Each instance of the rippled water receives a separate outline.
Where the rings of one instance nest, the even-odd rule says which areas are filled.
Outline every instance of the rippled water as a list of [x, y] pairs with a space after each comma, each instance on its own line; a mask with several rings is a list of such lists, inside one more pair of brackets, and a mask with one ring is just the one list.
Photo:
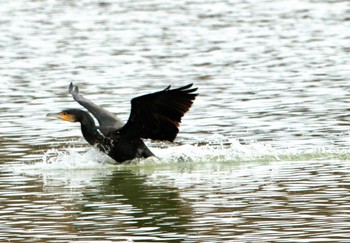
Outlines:
[[[0, 241], [25, 242], [235, 242], [348, 242], [350, 238], [350, 165], [349, 102], [350, 3], [346, 1], [289, 0], [279, 1], [184, 1], [168, 2], [157, 0], [139, 2], [117, 1], [0, 1], [0, 170]], [[110, 159], [89, 147], [81, 137], [79, 125], [46, 119], [45, 114], [70, 107], [79, 107], [68, 94], [68, 86], [71, 81], [78, 85], [84, 95], [116, 113], [123, 119], [127, 120], [132, 97], [159, 90], [170, 84], [176, 87], [192, 82], [198, 87], [200, 95], [184, 118], [175, 144], [146, 142], [158, 157], [115, 167]]]

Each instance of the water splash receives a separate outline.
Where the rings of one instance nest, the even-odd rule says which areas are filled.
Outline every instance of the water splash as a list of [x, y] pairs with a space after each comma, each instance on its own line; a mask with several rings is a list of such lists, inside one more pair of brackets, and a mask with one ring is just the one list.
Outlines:
[[348, 150], [328, 147], [318, 147], [301, 149], [299, 148], [274, 148], [271, 144], [263, 143], [241, 144], [238, 140], [218, 135], [213, 135], [207, 139], [206, 143], [196, 144], [185, 144], [181, 145], [171, 144], [162, 144], [162, 147], [157, 144], [151, 144], [151, 150], [158, 156], [145, 159], [135, 159], [122, 164], [116, 164], [112, 159], [93, 148], [89, 148], [84, 151], [78, 151], [78, 149], [73, 147], [58, 149], [52, 149], [45, 152], [39, 161], [28, 164], [22, 164], [14, 166], [15, 171], [24, 172], [28, 173], [30, 171], [34, 173], [46, 171], [65, 170], [96, 170], [100, 169], [136, 166], [163, 165], [183, 163], [220, 163], [235, 162], [239, 163], [260, 162], [285, 161], [332, 160], [350, 160], [350, 154]]
[[57, 150], [58, 149], [49, 150], [43, 154], [42, 161], [32, 165], [35, 166], [39, 166], [43, 169], [90, 169], [98, 167], [104, 167], [109, 164], [114, 163], [112, 159], [96, 150], [95, 148], [90, 148], [84, 152], [79, 152], [72, 148], [67, 148], [69, 149]]
[[261, 143], [255, 143], [247, 145], [242, 145], [236, 140], [232, 140], [230, 145], [213, 145], [209, 144], [201, 146], [197, 145], [184, 145], [171, 147], [164, 149], [153, 149], [158, 156], [158, 161], [153, 158], [140, 161], [139, 164], [146, 164], [151, 161], [160, 163], [189, 162], [223, 163], [228, 162], [252, 162], [287, 161], [324, 160], [350, 160], [350, 155], [349, 150], [329, 147], [318, 147], [301, 149], [299, 148], [275, 148], [269, 144]]

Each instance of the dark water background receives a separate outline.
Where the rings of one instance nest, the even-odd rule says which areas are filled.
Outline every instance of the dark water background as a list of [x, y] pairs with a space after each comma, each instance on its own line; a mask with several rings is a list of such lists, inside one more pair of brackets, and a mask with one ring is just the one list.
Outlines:
[[[310, 0], [260, 1], [138, 1], [1, 1], [0, 8], [0, 241], [27, 242], [294, 242], [348, 242], [350, 238], [350, 152], [349, 116], [350, 93], [350, 3], [346, 1], [314, 1]], [[184, 117], [176, 143], [169, 144], [146, 141], [160, 159], [148, 159], [121, 166], [111, 165], [109, 159], [87, 146], [77, 125], [46, 119], [46, 113], [59, 111], [64, 108], [79, 107], [68, 94], [69, 82], [78, 84], [83, 94], [127, 120], [132, 97], [159, 90], [171, 84], [175, 87], [193, 82], [200, 94], [189, 113]]]

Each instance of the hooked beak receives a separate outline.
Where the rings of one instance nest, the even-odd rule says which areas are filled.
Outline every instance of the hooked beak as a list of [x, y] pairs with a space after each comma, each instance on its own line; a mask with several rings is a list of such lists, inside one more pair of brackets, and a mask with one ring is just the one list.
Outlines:
[[48, 117], [52, 117], [61, 119], [61, 117], [60, 113], [49, 113], [45, 116]]
[[45, 116], [47, 117], [51, 117], [60, 119], [66, 121], [72, 122], [76, 122], [76, 120], [73, 115], [69, 115], [64, 113], [65, 112], [61, 112], [57, 113], [49, 113]]

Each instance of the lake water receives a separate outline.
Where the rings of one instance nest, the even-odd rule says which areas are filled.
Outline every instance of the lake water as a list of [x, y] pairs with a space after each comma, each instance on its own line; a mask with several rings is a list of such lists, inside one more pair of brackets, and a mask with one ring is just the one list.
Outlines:
[[[350, 242], [350, 120], [348, 116], [350, 109], [350, 2], [337, 0], [304, 0], [170, 1], [154, 0], [137, 2], [120, 0], [44, 1], [1, 1], [0, 6], [0, 214], [0, 242]], [[194, 82], [200, 93], [190, 111], [185, 116], [175, 143], [146, 142], [158, 158], [134, 161], [124, 165], [113, 165], [111, 160], [88, 145], [81, 137], [79, 125], [45, 118], [46, 113], [59, 111], [65, 108], [79, 108], [67, 92], [70, 81], [79, 86], [82, 94], [126, 120], [129, 114], [131, 98], [162, 89], [170, 84], [176, 87]]]

